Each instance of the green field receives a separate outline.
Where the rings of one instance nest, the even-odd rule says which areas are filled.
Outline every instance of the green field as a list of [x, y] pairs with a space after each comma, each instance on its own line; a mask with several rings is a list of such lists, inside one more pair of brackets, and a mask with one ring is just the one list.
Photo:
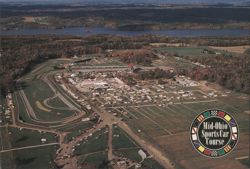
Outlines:
[[147, 159], [145, 159], [142, 164], [142, 169], [164, 169], [161, 165], [151, 158]]
[[46, 146], [44, 147], [34, 148], [8, 152], [0, 154], [0, 158], [2, 162], [1, 164], [3, 168], [1, 169], [10, 169], [10, 167], [18, 169], [56, 169], [56, 167], [53, 161], [54, 160], [55, 152], [58, 147], [54, 146]]
[[[133, 161], [140, 162], [142, 161], [142, 159], [138, 152], [141, 149], [134, 140], [127, 135], [123, 130], [115, 125], [113, 127], [113, 140], [112, 144], [113, 148], [113, 153], [118, 156], [121, 157], [125, 157]], [[157, 163], [154, 159], [150, 158], [146, 158], [142, 163], [142, 168], [153, 169], [163, 169], [163, 167]]]
[[137, 132], [138, 128], [139, 129], [149, 135], [151, 138], [163, 135], [173, 134], [189, 130], [190, 125], [192, 121], [196, 116], [199, 113], [208, 109], [218, 108], [229, 112], [235, 117], [238, 123], [241, 127], [241, 131], [249, 132], [249, 126], [248, 128], [249, 121], [248, 114], [244, 113], [244, 111], [248, 110], [248, 100], [244, 99], [240, 99], [240, 103], [238, 98], [231, 97], [230, 99], [222, 99], [220, 98], [216, 101], [207, 102], [203, 103], [201, 102], [197, 103], [179, 104], [175, 104], [163, 107], [157, 106], [129, 107], [125, 108], [134, 118], [127, 123]]
[[81, 155], [90, 153], [102, 151], [106, 151], [107, 147], [108, 135], [107, 133], [103, 133], [108, 129], [106, 128], [101, 129], [101, 130], [94, 133], [92, 133], [94, 134], [86, 139], [88, 140], [84, 140], [79, 146], [77, 146], [74, 153], [77, 155]]
[[0, 150], [12, 149], [10, 148], [12, 148], [10, 140], [10, 135], [8, 129], [8, 127], [1, 127], [0, 130]]
[[48, 101], [49, 106], [51, 106], [56, 108], [65, 109], [67, 110], [68, 108], [66, 104], [65, 106], [65, 103], [58, 97], [56, 97]]
[[140, 149], [140, 148], [135, 141], [130, 138], [122, 129], [115, 125], [113, 125], [113, 137], [112, 141], [113, 151], [114, 154], [120, 157], [126, 157], [132, 160], [139, 162], [141, 161], [141, 158], [138, 152]]
[[135, 148], [131, 149], [127, 149], [119, 150], [120, 151], [116, 150], [113, 152], [113, 153], [120, 157], [125, 157], [131, 160], [138, 162], [138, 163], [142, 161], [142, 159], [138, 153], [138, 151], [141, 149], [139, 148]]
[[17, 112], [19, 116], [16, 118], [18, 118], [22, 121], [26, 123], [34, 124], [43, 126], [47, 126], [47, 127], [49, 126], [62, 124], [60, 122], [51, 124], [52, 123], [40, 123], [33, 120], [29, 117], [24, 104], [18, 92], [16, 92], [12, 95], [13, 97], [13, 102], [15, 106], [15, 112]]
[[58, 130], [61, 131], [70, 132], [66, 135], [65, 140], [65, 142], [69, 142], [70, 141], [75, 137], [76, 137], [82, 133], [83, 132], [90, 128], [92, 128], [94, 124], [90, 122], [80, 122], [76, 123], [72, 123], [70, 124], [59, 128]]
[[13, 162], [14, 160], [14, 156], [13, 152], [10, 152], [6, 153], [0, 153], [0, 163], [2, 168], [0, 169], [6, 169], [15, 168], [15, 163]]
[[[246, 96], [238, 93], [232, 93], [225, 97], [218, 97], [213, 100], [215, 101], [208, 102], [204, 102], [180, 104], [175, 104], [167, 106], [163, 106], [151, 105], [135, 107], [122, 107], [135, 118], [126, 121], [133, 131], [143, 138], [149, 141], [166, 152], [178, 168], [185, 166], [181, 161], [188, 162], [191, 164], [193, 163], [197, 166], [208, 166], [211, 162], [207, 162], [195, 153], [193, 151], [189, 144], [189, 140], [185, 139], [188, 135], [191, 123], [198, 114], [208, 109], [221, 109], [227, 111], [234, 116], [238, 124], [240, 132], [240, 136], [241, 140], [230, 157], [229, 155], [230, 162], [240, 154], [247, 156], [250, 153], [246, 153], [247, 148], [249, 148], [246, 140], [247, 136], [249, 139], [249, 101]], [[136, 150], [132, 153], [126, 149], [115, 153], [119, 153], [123, 156], [129, 156], [136, 160], [140, 159], [136, 157]], [[247, 160], [242, 160], [241, 163], [247, 166]], [[212, 166], [215, 166], [220, 163], [218, 162]]]
[[160, 51], [172, 53], [172, 54], [177, 53], [179, 55], [198, 55], [202, 54], [202, 51], [206, 48], [204, 47], [162, 47], [164, 48], [159, 48], [156, 50]]
[[239, 161], [244, 165], [248, 167], [250, 167], [250, 161], [249, 157], [245, 159], [240, 159]]
[[74, 153], [79, 158], [78, 163], [79, 164], [84, 168], [91, 168], [95, 169], [96, 168], [100, 168], [100, 167], [104, 169], [108, 165], [107, 158], [108, 135], [108, 133], [104, 131], [107, 131], [107, 127], [103, 128], [101, 130], [94, 133], [93, 134], [93, 135], [88, 137], [87, 139], [82, 141], [79, 146], [76, 146]]
[[112, 141], [113, 149], [128, 148], [138, 147], [138, 146], [125, 132], [118, 127], [117, 126], [113, 126], [113, 137]]
[[9, 127], [8, 129], [9, 135], [12, 148], [23, 147], [27, 146], [40, 145], [42, 144], [41, 139], [44, 138], [47, 140], [46, 143], [52, 143], [57, 142], [57, 139], [55, 135], [50, 133], [39, 133], [38, 131], [23, 129], [19, 130], [21, 129], [13, 128]]
[[83, 159], [81, 159], [79, 163], [82, 167], [83, 169], [85, 168], [89, 168], [108, 169], [108, 163], [107, 152], [105, 152], [101, 151], [103, 152], [98, 152], [84, 156]]
[[[63, 118], [71, 116], [75, 112], [68, 110], [53, 110], [53, 109], [49, 112], [42, 110], [41, 109], [37, 107], [36, 101], [39, 101], [42, 105], [43, 100], [53, 96], [53, 92], [48, 85], [41, 80], [35, 80], [37, 81], [32, 81], [28, 83], [28, 85], [24, 90], [27, 97], [38, 118], [44, 121], [53, 121], [60, 120]], [[64, 107], [67, 107], [65, 104]], [[56, 113], [61, 113], [59, 114]]]
[[46, 169], [55, 169], [56, 167], [54, 164], [53, 159], [54, 161], [55, 152], [57, 148], [56, 146], [48, 146], [46, 147], [39, 148], [25, 149], [20, 151], [16, 151], [14, 154], [15, 156], [15, 160], [17, 167], [17, 169]]
[[212, 54], [202, 52], [205, 50], [203, 49], [208, 49], [208, 50], [216, 52], [220, 52], [222, 54], [232, 54], [232, 53], [220, 50], [212, 49], [208, 47], [204, 47], [200, 46], [202, 47], [165, 47], [156, 49], [157, 51], [164, 52], [168, 52], [173, 54], [177, 54], [183, 56], [214, 56], [217, 54]]
[[[162, 53], [164, 57], [164, 58], [161, 59], [160, 63], [156, 63], [155, 66], [168, 66], [177, 68], [181, 69], [185, 67], [186, 68], [192, 69], [199, 66], [189, 60], [183, 58], [178, 56], [188, 56], [189, 58], [206, 57], [213, 57], [217, 56], [216, 51], [219, 55], [223, 54], [224, 56], [228, 56], [237, 55], [236, 53], [232, 53], [220, 50], [212, 49], [208, 47], [198, 46], [196, 47], [165, 47], [154, 49], [157, 53]], [[204, 49], [209, 49], [207, 50], [211, 51], [215, 53], [208, 53], [204, 52], [203, 53]]]

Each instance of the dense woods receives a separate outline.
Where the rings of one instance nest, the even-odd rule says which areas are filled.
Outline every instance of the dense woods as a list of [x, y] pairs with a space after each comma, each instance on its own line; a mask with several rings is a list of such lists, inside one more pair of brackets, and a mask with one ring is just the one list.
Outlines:
[[222, 86], [223, 86], [229, 89], [234, 90], [239, 92], [250, 93], [250, 63], [249, 50], [242, 55], [238, 56], [229, 55], [231, 56], [225, 55], [220, 55], [212, 57], [201, 57], [181, 56], [177, 56], [191, 61], [194, 63], [200, 63], [207, 66], [205, 68], [197, 66], [192, 68], [185, 68], [181, 69], [179, 73], [189, 76], [194, 79], [197, 80], [206, 80], [210, 82], [216, 82]]
[[[227, 44], [238, 45], [245, 45], [249, 43], [249, 37], [226, 37], [218, 39], [214, 37], [194, 38], [175, 38], [147, 35], [132, 37], [124, 37], [104, 35], [95, 35], [97, 36], [79, 37], [66, 36], [62, 37], [52, 36], [3, 36], [1, 40], [1, 54], [0, 65], [1, 89], [2, 91], [13, 87], [14, 81], [20, 76], [29, 71], [37, 64], [52, 58], [70, 58], [74, 56], [83, 56], [86, 54], [92, 54], [105, 53], [105, 57], [117, 57], [127, 64], [131, 63], [149, 66], [156, 57], [152, 52], [152, 48], [151, 43], [165, 43], [169, 44], [174, 43], [179, 43], [195, 45], [206, 45], [217, 42], [223, 46], [227, 46]], [[237, 57], [221, 56], [217, 56], [213, 58], [179, 56], [189, 60], [211, 66], [210, 68], [202, 69], [185, 69], [178, 72], [187, 74], [196, 79], [202, 79], [217, 82], [222, 85], [234, 90], [246, 92], [249, 90], [249, 67], [246, 66], [249, 64], [249, 51], [242, 56]], [[112, 52], [108, 52], [108, 50], [112, 50]], [[115, 50], [121, 50], [118, 52]]]
[[128, 50], [121, 50], [113, 52], [108, 55], [110, 57], [118, 57], [119, 59], [125, 63], [130, 64], [139, 64], [145, 66], [150, 66], [153, 60], [157, 58], [150, 50], [146, 49], [132, 49]]
[[157, 69], [147, 71], [143, 71], [139, 72], [138, 73], [136, 77], [141, 80], [145, 80], [150, 79], [148, 80], [155, 79], [159, 79], [164, 78], [169, 79], [174, 77], [175, 75], [175, 73], [169, 70], [166, 70], [168, 71], [159, 68], [155, 68]]

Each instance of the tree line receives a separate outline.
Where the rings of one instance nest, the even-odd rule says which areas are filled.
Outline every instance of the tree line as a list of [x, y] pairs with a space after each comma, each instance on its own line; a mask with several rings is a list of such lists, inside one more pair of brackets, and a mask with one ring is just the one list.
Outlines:
[[206, 80], [210, 82], [215, 82], [231, 90], [234, 90], [240, 92], [246, 93], [250, 93], [250, 60], [248, 51], [247, 51], [242, 55], [229, 55], [231, 56], [225, 55], [219, 55], [207, 57], [202, 57], [182, 56], [178, 56], [180, 57], [189, 60], [194, 63], [200, 63], [207, 66], [205, 67], [206, 68], [197, 66], [195, 67], [188, 67], [186, 68], [184, 67], [178, 70], [180, 74], [188, 76], [196, 80]]

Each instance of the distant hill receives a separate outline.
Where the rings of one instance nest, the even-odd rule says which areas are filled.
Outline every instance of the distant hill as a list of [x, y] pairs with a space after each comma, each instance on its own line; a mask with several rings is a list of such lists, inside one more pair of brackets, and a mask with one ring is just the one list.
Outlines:
[[224, 4], [243, 5], [249, 5], [250, 3], [250, 1], [248, 0], [0, 0], [0, 2], [14, 2], [21, 3], [25, 2], [42, 3], [78, 3], [97, 4], [103, 4], [101, 3], [108, 4], [137, 4], [141, 3], [146, 4], [207, 4], [211, 5], [218, 4]]

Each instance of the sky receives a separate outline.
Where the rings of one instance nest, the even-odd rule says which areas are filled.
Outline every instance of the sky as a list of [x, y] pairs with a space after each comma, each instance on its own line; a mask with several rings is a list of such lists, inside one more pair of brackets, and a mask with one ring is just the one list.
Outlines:
[[162, 3], [181, 4], [192, 4], [196, 3], [213, 4], [221, 3], [234, 4], [243, 4], [248, 2], [249, 4], [250, 0], [0, 0], [0, 2], [39, 2], [44, 2], [63, 3], [70, 3], [74, 2], [89, 3], [119, 3], [117, 4], [124, 3], [157, 3], [162, 4]]

